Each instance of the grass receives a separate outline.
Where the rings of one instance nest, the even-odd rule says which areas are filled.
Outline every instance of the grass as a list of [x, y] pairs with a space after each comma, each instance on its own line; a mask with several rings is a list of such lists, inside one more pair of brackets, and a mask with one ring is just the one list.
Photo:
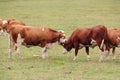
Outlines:
[[[25, 48], [27, 47], [22, 46], [21, 52], [24, 58], [23, 60], [20, 60], [17, 55], [16, 52], [13, 52], [13, 59], [11, 60], [8, 59], [8, 41], [7, 37], [3, 36], [0, 36], [0, 80], [120, 80], [120, 52], [118, 48], [116, 52], [117, 59], [116, 61], [112, 61], [111, 56], [112, 58], [112, 54], [110, 54], [110, 59], [109, 61], [105, 61], [101, 63], [98, 62], [99, 56], [98, 48], [97, 47], [94, 49], [90, 49], [91, 57], [91, 61], [88, 62], [86, 58], [86, 54], [84, 50], [84, 49], [79, 50], [79, 52], [77, 60], [75, 61], [72, 60], [74, 55], [74, 50], [72, 50], [70, 54], [62, 54], [62, 52], [63, 48], [61, 46], [57, 45], [53, 48], [48, 51], [49, 56], [45, 60], [41, 58], [41, 48], [37, 47]], [[24, 22], [28, 25], [39, 26], [47, 26], [53, 28], [57, 30], [62, 29], [66, 32], [67, 37], [72, 33], [74, 29], [81, 27], [90, 27], [95, 25], [102, 24], [106, 26], [107, 27], [120, 27], [120, 1], [118, 0], [0, 0], [0, 18], [6, 19], [11, 18], [9, 19], [14, 18], [20, 20]], [[32, 55], [40, 55], [39, 57], [35, 57]]]

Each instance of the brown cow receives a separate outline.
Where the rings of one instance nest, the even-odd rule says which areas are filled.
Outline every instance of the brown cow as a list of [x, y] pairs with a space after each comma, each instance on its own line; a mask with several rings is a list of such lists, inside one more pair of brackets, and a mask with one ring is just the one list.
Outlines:
[[108, 34], [110, 41], [110, 48], [112, 48], [113, 58], [114, 61], [116, 58], [115, 53], [115, 49], [116, 47], [120, 47], [120, 28], [108, 28], [107, 31], [108, 29]]
[[12, 58], [12, 50], [14, 45], [18, 46], [17, 47], [17, 52], [20, 58], [22, 58], [21, 54], [20, 53], [20, 48], [21, 44], [27, 46], [27, 47], [34, 46], [39, 46], [43, 48], [42, 51], [42, 56], [43, 58], [47, 57], [47, 49], [48, 49], [52, 46], [57, 42], [61, 42], [63, 38], [64, 40], [65, 36], [65, 35], [63, 31], [57, 31], [50, 28], [44, 27], [35, 27], [20, 25], [10, 25], [9, 27], [9, 22], [7, 21], [5, 22], [4, 20], [4, 25], [2, 25], [6, 27], [4, 27], [10, 35], [10, 45], [9, 54], [9, 58]]
[[[107, 50], [107, 55], [109, 50], [109, 45], [108, 41], [109, 41], [108, 39], [107, 28], [102, 25], [99, 25], [91, 28], [80, 28], [75, 30], [69, 38], [70, 39], [66, 40], [63, 44], [62, 42], [64, 48], [68, 51], [69, 51], [73, 48], [75, 48], [75, 55], [73, 60], [75, 60], [77, 56], [78, 50], [83, 47], [85, 47], [87, 55], [88, 61], [90, 57], [89, 54], [89, 47], [93, 46], [91, 47], [95, 46], [95, 44], [96, 42], [101, 52], [100, 53], [100, 57], [99, 61], [102, 61], [102, 54], [104, 50]], [[104, 45], [106, 45], [106, 49], [104, 49]]]

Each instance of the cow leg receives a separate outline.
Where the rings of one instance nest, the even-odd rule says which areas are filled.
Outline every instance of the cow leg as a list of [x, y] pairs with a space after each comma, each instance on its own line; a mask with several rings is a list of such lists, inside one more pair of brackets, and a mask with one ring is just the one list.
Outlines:
[[87, 55], [87, 59], [89, 62], [90, 58], [89, 51], [89, 47], [85, 47]]
[[113, 56], [112, 59], [115, 60], [116, 59], [115, 52], [115, 47], [113, 47], [112, 54], [113, 52]]
[[75, 48], [75, 55], [73, 59], [74, 60], [76, 60], [79, 48], [79, 44], [77, 43], [74, 44]]
[[103, 60], [104, 47], [104, 39], [102, 40], [96, 40], [97, 44], [99, 47], [100, 51], [100, 55], [99, 62], [102, 62]]
[[47, 48], [45, 47], [43, 48], [42, 49], [42, 58], [44, 59], [48, 56], [47, 53]]
[[99, 62], [102, 62], [103, 60], [103, 56], [102, 56], [104, 52], [105, 51], [100, 50], [100, 55]]
[[106, 53], [106, 60], [109, 60], [109, 51], [105, 51]]
[[9, 43], [9, 47], [8, 58], [11, 59], [12, 59], [12, 52], [14, 47], [14, 43], [10, 35], [8, 35]]
[[20, 59], [24, 59], [23, 58], [20, 52], [20, 48], [23, 41], [23, 39], [22, 39], [20, 34], [18, 34], [17, 42], [16, 46], [17, 48], [16, 52], [17, 52]]
[[78, 48], [75, 48], [75, 55], [73, 59], [74, 60], [76, 60], [78, 52]]
[[106, 60], [109, 60], [109, 54], [110, 50], [109, 45], [108, 43], [105, 43], [105, 50], [106, 56]]

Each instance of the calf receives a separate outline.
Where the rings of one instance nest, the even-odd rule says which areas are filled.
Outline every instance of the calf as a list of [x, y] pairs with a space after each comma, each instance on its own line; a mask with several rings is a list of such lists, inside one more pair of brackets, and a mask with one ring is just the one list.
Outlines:
[[42, 51], [42, 56], [43, 58], [47, 57], [47, 49], [48, 49], [52, 46], [57, 42], [60, 43], [62, 40], [63, 39], [65, 38], [65, 35], [63, 31], [57, 31], [50, 28], [44, 27], [34, 27], [22, 25], [14, 24], [16, 25], [9, 25], [9, 22], [6, 21], [3, 26], [6, 25], [8, 26], [3, 27], [6, 29], [10, 36], [10, 45], [9, 54], [9, 58], [12, 58], [12, 50], [14, 45], [16, 45], [17, 49], [17, 52], [20, 58], [22, 58], [21, 54], [20, 53], [20, 49], [21, 45], [25, 45], [26, 47], [35, 46], [39, 46], [43, 48]]
[[[75, 55], [73, 60], [75, 60], [77, 56], [79, 48], [85, 47], [87, 55], [88, 61], [90, 57], [89, 54], [89, 47], [94, 47], [96, 42], [96, 44], [97, 44], [101, 52], [100, 53], [100, 57], [99, 61], [102, 61], [102, 55], [103, 51], [106, 50], [107, 50], [107, 54], [108, 54], [109, 48], [109, 43], [108, 43], [109, 41], [108, 36], [107, 29], [106, 27], [102, 25], [100, 25], [90, 28], [80, 28], [75, 30], [69, 38], [68, 40], [67, 40], [63, 43], [62, 44], [64, 48], [68, 51], [69, 51], [73, 48], [75, 48]], [[105, 49], [104, 48], [104, 44], [106, 47]]]

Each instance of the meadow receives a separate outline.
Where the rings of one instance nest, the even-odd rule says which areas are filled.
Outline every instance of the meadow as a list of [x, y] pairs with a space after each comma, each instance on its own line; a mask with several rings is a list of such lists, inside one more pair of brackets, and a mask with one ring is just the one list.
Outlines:
[[[24, 46], [22, 46], [21, 51], [21, 53], [24, 58], [23, 60], [19, 59], [19, 58], [15, 51], [13, 52], [13, 56], [12, 60], [8, 59], [8, 40], [7, 36], [0, 36], [0, 80], [120, 80], [120, 53], [119, 48], [117, 48], [116, 53], [116, 58], [117, 58], [114, 62], [112, 59], [112, 53], [110, 53], [110, 60], [106, 61], [105, 58], [105, 53], [104, 56], [104, 61], [100, 63], [98, 60], [99, 58], [99, 51], [98, 47], [94, 48], [95, 49], [90, 48], [90, 52], [91, 60], [87, 62], [87, 57], [84, 48], [80, 50], [79, 51], [78, 55], [77, 60], [73, 61], [74, 52], [74, 48], [69, 54], [64, 54], [62, 53], [63, 49], [63, 47], [58, 45], [54, 46], [53, 48], [48, 51], [48, 58], [46, 59], [42, 59], [41, 52], [41, 48], [36, 46], [36, 47], [27, 48]], [[35, 26], [47, 26], [56, 30], [61, 30], [61, 29], [65, 31], [67, 38], [70, 36], [73, 31], [77, 28], [81, 28], [90, 27], [101, 24], [104, 25], [109, 28], [110, 27], [120, 28], [120, 0], [0, 0], [0, 18], [5, 19], [11, 19], [13, 18], [24, 22], [28, 25]], [[40, 55], [38, 56], [34, 56], [32, 55]]]

